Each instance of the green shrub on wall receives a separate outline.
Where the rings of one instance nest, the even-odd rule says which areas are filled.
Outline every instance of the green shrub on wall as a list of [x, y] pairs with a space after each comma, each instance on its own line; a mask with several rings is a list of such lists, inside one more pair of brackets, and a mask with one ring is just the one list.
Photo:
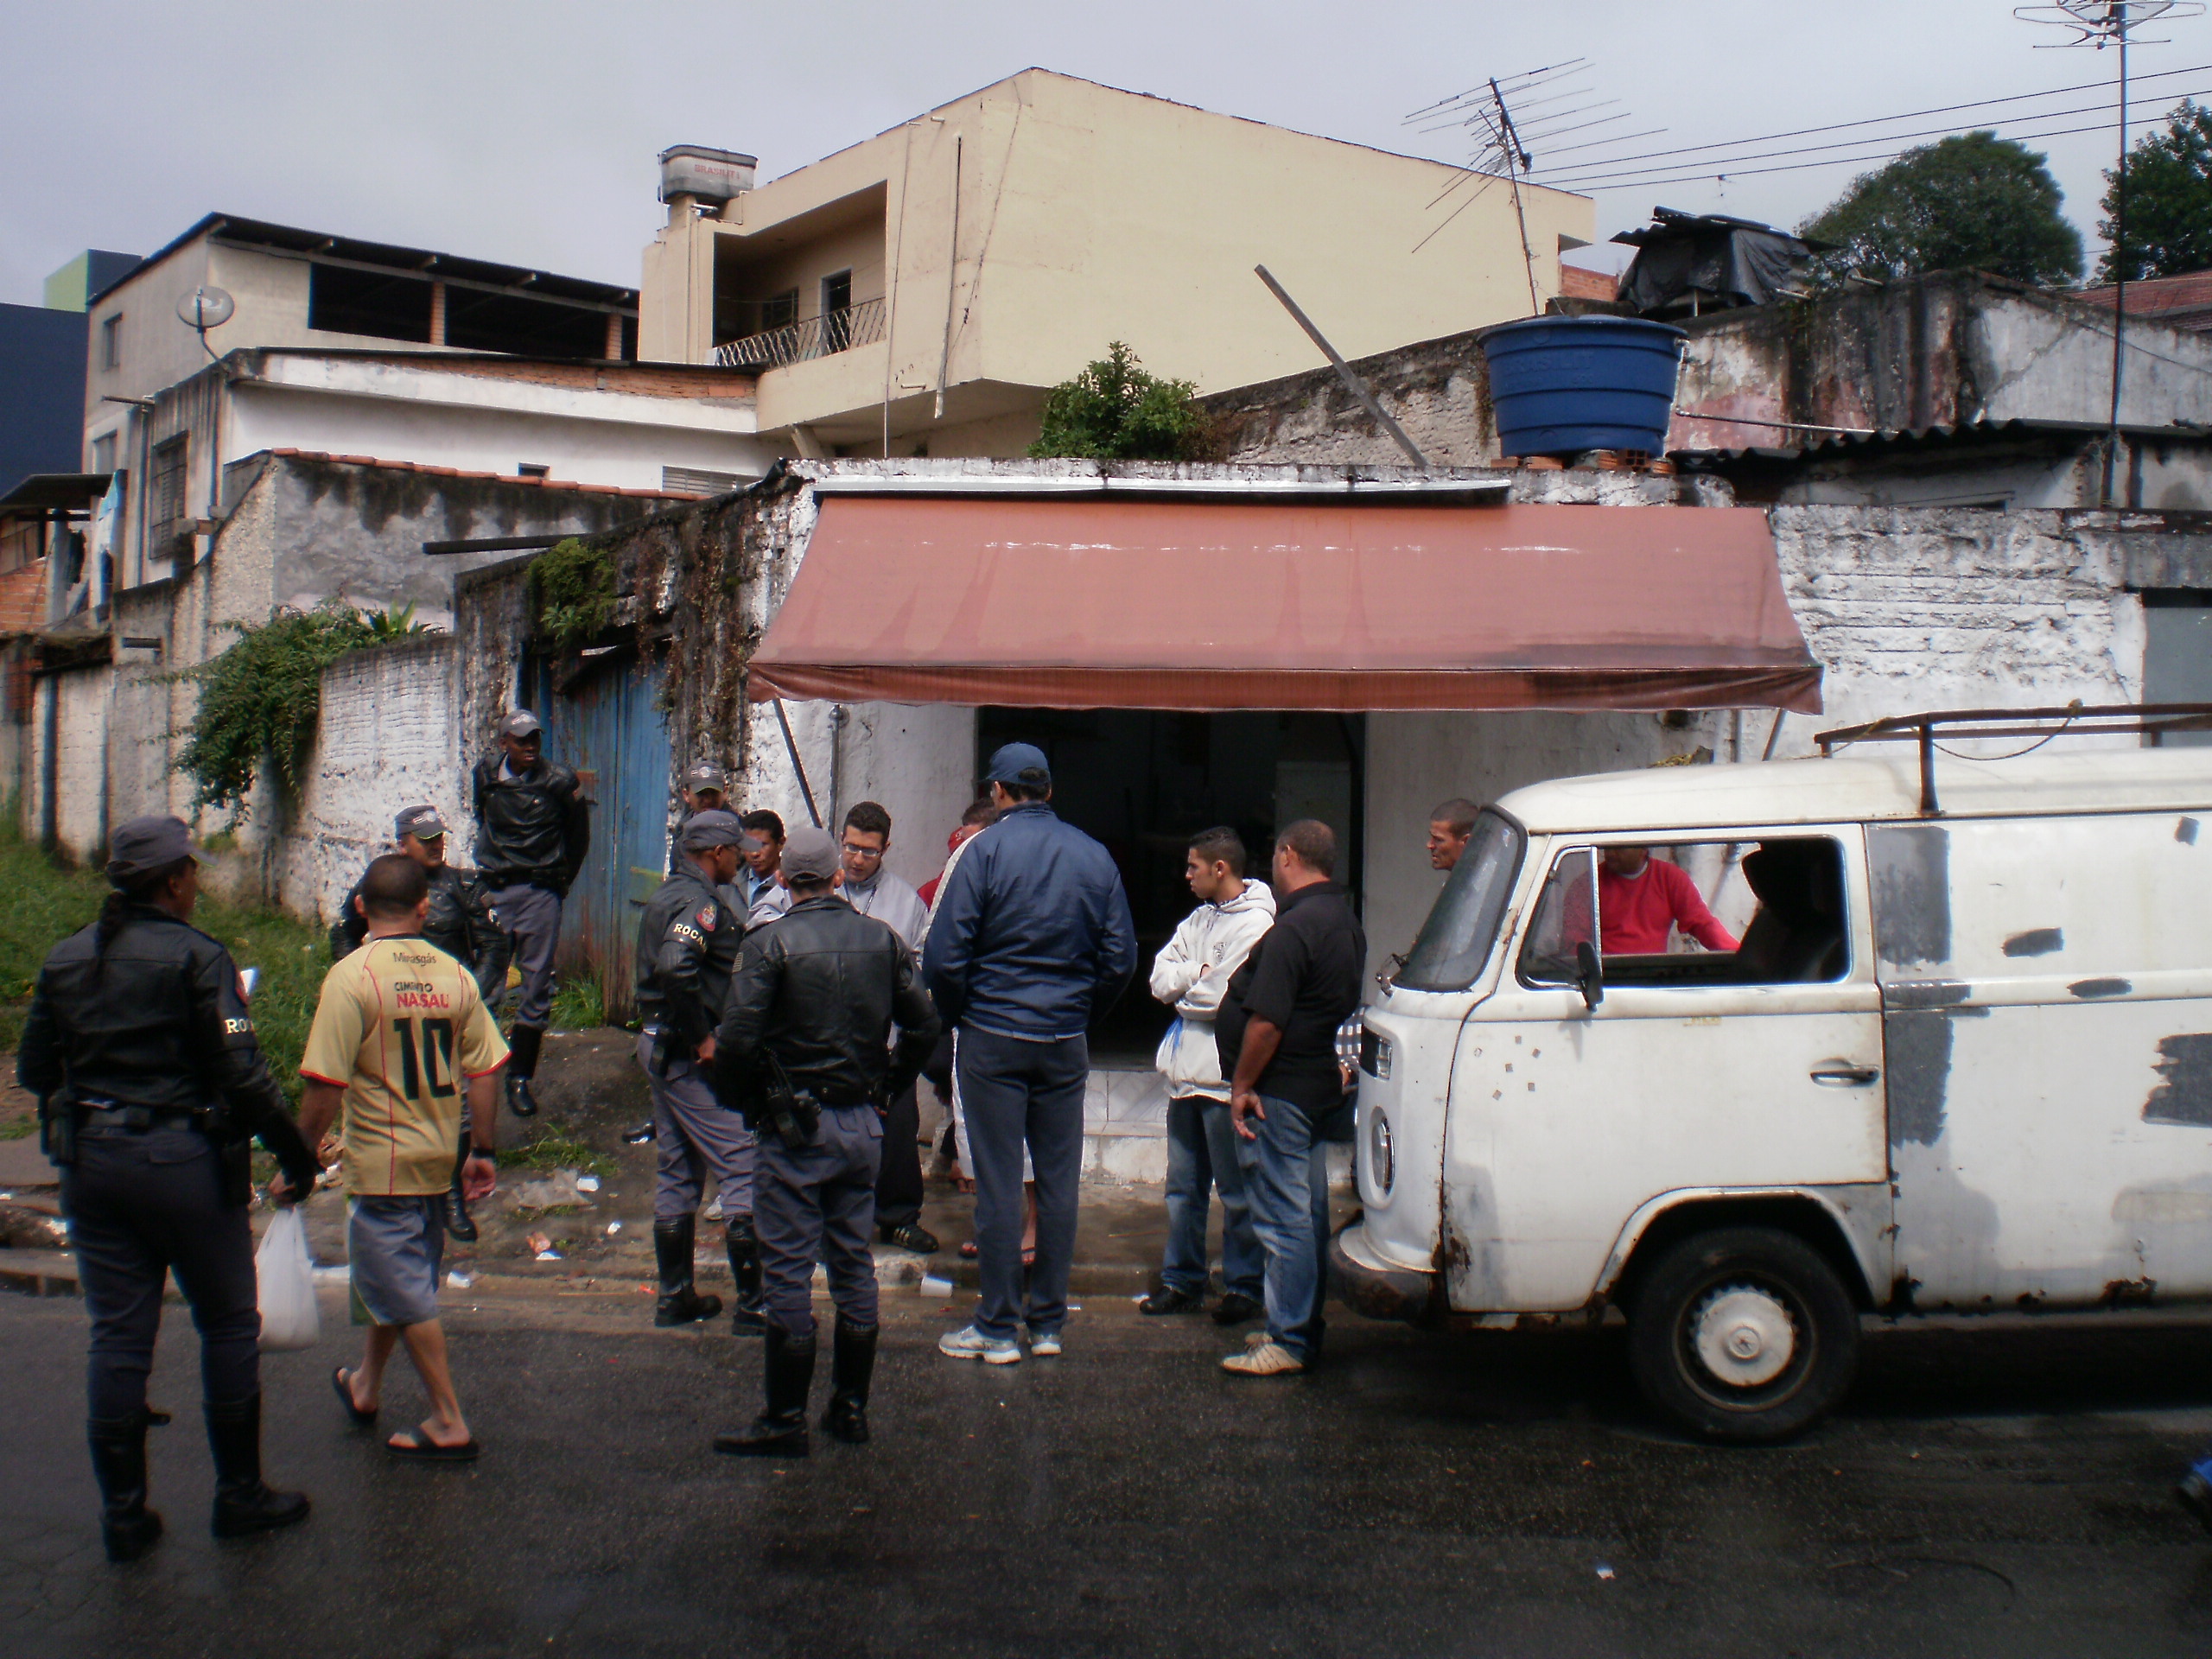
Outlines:
[[347, 651], [379, 645], [432, 631], [413, 619], [412, 604], [396, 611], [365, 611], [334, 598], [307, 612], [281, 607], [265, 624], [225, 623], [239, 638], [219, 655], [175, 677], [200, 682], [200, 697], [178, 765], [195, 783], [194, 806], [242, 808], [264, 762], [274, 762], [282, 787], [296, 794], [302, 766], [312, 747], [320, 714], [320, 677], [324, 669]]
[[532, 607], [539, 628], [560, 652], [575, 650], [588, 643], [613, 621], [617, 604], [616, 572], [608, 551], [572, 537], [562, 541], [530, 564], [529, 579]]

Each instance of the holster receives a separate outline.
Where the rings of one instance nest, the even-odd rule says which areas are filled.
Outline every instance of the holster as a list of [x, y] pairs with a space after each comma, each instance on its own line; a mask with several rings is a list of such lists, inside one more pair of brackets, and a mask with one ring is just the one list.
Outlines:
[[647, 1068], [650, 1075], [657, 1078], [664, 1079], [667, 1074], [667, 1049], [669, 1034], [665, 1028], [657, 1027], [651, 1033], [652, 1041], [648, 1057]]
[[70, 1166], [76, 1161], [76, 1139], [73, 1103], [65, 1096], [46, 1096], [39, 1097], [38, 1107], [41, 1147], [48, 1160], [57, 1167]]

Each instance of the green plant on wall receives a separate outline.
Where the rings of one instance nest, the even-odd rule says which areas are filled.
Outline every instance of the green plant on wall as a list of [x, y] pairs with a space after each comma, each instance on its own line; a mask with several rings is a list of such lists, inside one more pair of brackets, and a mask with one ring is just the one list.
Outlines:
[[273, 762], [283, 788], [296, 793], [319, 719], [321, 674], [340, 654], [432, 632], [414, 619], [411, 604], [397, 611], [366, 611], [334, 597], [308, 612], [280, 607], [265, 624], [225, 623], [239, 638], [219, 655], [175, 677], [200, 683], [200, 701], [177, 764], [196, 784], [193, 806], [242, 807], [264, 761]]
[[531, 601], [538, 627], [561, 652], [578, 649], [598, 635], [613, 619], [617, 604], [616, 574], [608, 551], [573, 537], [563, 540], [532, 563], [528, 570]]
[[1028, 448], [1030, 457], [1115, 460], [1192, 461], [1204, 458], [1211, 440], [1211, 421], [1195, 402], [1195, 383], [1184, 380], [1164, 380], [1146, 371], [1125, 342], [1114, 341], [1107, 358], [1092, 362], [1081, 374], [1052, 388], [1046, 397], [1039, 439]]

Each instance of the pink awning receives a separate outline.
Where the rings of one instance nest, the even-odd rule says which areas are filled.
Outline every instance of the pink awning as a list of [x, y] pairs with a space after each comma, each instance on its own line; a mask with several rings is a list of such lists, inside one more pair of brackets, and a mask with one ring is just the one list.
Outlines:
[[766, 698], [1176, 709], [1655, 709], [1758, 706], [1819, 713], [1821, 676], [1787, 604], [1764, 513], [1756, 509], [1438, 505], [825, 496], [801, 568], [750, 664], [750, 696]]

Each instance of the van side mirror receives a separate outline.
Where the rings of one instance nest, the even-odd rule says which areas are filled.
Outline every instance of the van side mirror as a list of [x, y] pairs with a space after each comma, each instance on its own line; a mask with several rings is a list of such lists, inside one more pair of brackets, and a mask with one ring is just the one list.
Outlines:
[[1591, 942], [1585, 940], [1578, 943], [1575, 948], [1576, 969], [1575, 983], [1589, 1008], [1593, 1009], [1603, 1001], [1604, 986], [1601, 963], [1597, 950]]

